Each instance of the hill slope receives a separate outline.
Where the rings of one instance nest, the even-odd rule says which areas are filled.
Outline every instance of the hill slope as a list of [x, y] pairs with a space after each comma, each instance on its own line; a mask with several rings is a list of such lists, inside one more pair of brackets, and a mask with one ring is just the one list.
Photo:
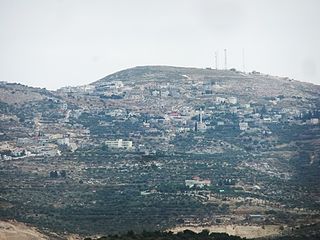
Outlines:
[[233, 71], [157, 66], [147, 66], [129, 69], [112, 74], [90, 85], [64, 88], [54, 92], [13, 84], [2, 84], [1, 89], [6, 92], [0, 95], [0, 139], [1, 143], [0, 180], [0, 214], [3, 219], [13, 219], [32, 224], [40, 229], [47, 229], [61, 233], [77, 233], [85, 235], [123, 233], [129, 231], [162, 230], [192, 226], [224, 229], [228, 226], [255, 226], [259, 228], [273, 226], [284, 234], [291, 229], [320, 223], [320, 187], [319, 183], [320, 173], [320, 86], [256, 73], [249, 74]]

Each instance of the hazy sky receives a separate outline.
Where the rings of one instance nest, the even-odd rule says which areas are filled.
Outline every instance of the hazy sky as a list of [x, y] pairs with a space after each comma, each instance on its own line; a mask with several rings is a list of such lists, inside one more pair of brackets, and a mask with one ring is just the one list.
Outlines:
[[244, 49], [246, 71], [254, 70], [280, 76], [287, 76], [300, 80], [320, 84], [320, 0], [142, 0], [0, 0], [0, 81], [16, 82], [53, 89], [68, 85], [87, 84], [116, 71], [140, 65], [163, 65], [205, 67], [214, 67], [214, 52], [219, 51], [220, 67], [223, 67], [223, 48], [228, 49], [228, 66], [242, 70], [242, 49]]

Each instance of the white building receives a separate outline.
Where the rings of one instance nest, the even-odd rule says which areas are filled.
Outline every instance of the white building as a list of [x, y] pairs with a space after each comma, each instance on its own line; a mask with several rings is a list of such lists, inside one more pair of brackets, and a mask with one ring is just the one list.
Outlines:
[[240, 124], [239, 122], [239, 127], [241, 131], [249, 130], [248, 129], [249, 127], [247, 122], [241, 122]]
[[57, 142], [59, 145], [69, 145], [70, 143], [70, 139], [68, 138], [61, 138], [63, 139], [58, 139]]
[[95, 86], [93, 85], [83, 85], [85, 86], [81, 86], [80, 89], [84, 92], [90, 93], [94, 92], [95, 88]]
[[245, 103], [247, 104], [242, 104], [241, 107], [247, 109], [251, 107], [250, 103]]
[[132, 141], [125, 141], [121, 139], [116, 139], [118, 140], [109, 140], [105, 141], [105, 143], [108, 147], [113, 148], [119, 148], [128, 149], [132, 149], [133, 146]]
[[124, 87], [124, 85], [122, 81], [110, 81], [112, 82], [107, 82], [104, 86], [105, 88], [110, 89], [119, 89]]
[[232, 104], [237, 104], [237, 98], [235, 97], [229, 97], [228, 100], [229, 103]]
[[271, 123], [272, 121], [271, 117], [264, 117], [263, 120], [263, 122], [267, 123]]
[[222, 126], [225, 125], [224, 121], [218, 121], [217, 124], [218, 126]]
[[319, 124], [319, 119], [317, 118], [311, 118], [310, 121], [311, 126], [312, 125], [316, 125]]
[[222, 103], [226, 102], [226, 98], [220, 97], [216, 97], [216, 101], [215, 99], [216, 103]]
[[211, 181], [207, 179], [202, 180], [200, 177], [193, 177], [193, 179], [189, 180], [185, 180], [185, 185], [190, 188], [195, 187], [203, 188], [205, 186], [209, 186], [211, 185]]

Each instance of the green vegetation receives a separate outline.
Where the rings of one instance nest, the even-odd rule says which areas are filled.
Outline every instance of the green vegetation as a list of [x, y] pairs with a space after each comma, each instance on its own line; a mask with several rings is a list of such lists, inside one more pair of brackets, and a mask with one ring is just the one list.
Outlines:
[[143, 231], [142, 233], [138, 234], [137, 234], [132, 231], [127, 232], [127, 234], [121, 235], [111, 235], [106, 237], [94, 238], [85, 238], [85, 240], [239, 240], [244, 239], [237, 236], [231, 236], [225, 233], [209, 233], [209, 231], [205, 230], [199, 233], [195, 233], [195, 232], [189, 230], [185, 230], [185, 231], [174, 234], [171, 232], [149, 232]]

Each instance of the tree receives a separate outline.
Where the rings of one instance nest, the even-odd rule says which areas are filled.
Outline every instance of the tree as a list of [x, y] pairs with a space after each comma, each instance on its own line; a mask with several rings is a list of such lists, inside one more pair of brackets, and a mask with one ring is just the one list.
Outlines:
[[56, 171], [51, 171], [50, 174], [50, 178], [58, 178], [58, 172]]
[[66, 171], [65, 170], [61, 170], [60, 172], [60, 176], [64, 178], [66, 177]]

